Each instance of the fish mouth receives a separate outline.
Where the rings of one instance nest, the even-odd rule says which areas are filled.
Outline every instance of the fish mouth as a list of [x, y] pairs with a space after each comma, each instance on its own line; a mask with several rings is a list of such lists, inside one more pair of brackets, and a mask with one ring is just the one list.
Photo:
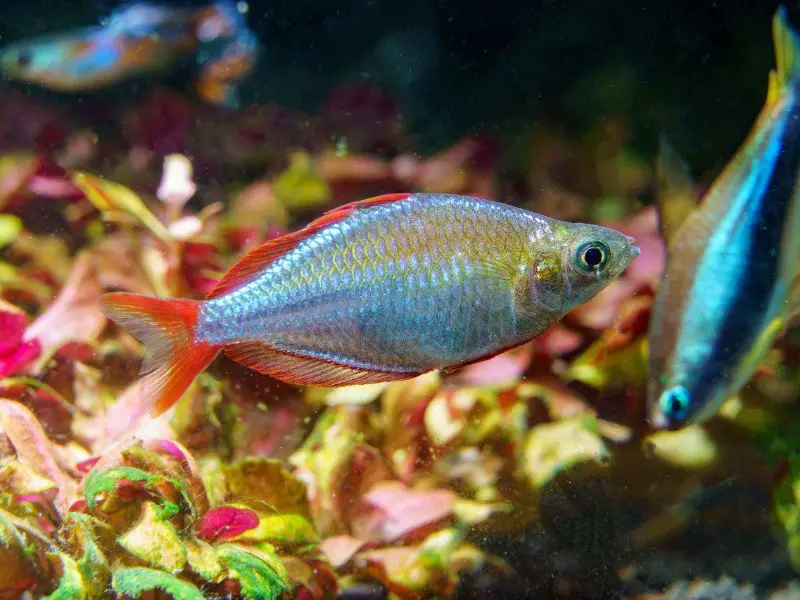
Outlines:
[[630, 260], [634, 259], [640, 254], [641, 250], [639, 247], [633, 245], [636, 239], [630, 236], [625, 236], [626, 244], [626, 249]]
[[655, 412], [654, 414], [651, 414], [648, 420], [652, 429], [659, 431], [670, 431], [680, 428], [677, 424], [673, 423], [663, 414], [659, 412]]

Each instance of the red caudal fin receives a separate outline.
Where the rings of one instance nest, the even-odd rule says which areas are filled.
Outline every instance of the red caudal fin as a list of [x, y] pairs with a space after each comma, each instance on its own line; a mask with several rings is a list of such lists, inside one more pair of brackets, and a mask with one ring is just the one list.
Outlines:
[[103, 297], [103, 308], [108, 317], [131, 332], [146, 347], [147, 355], [142, 365], [141, 398], [145, 409], [152, 417], [161, 414], [177, 402], [194, 379], [212, 361], [219, 351], [217, 346], [195, 342], [194, 337], [195, 324], [200, 302], [182, 299], [163, 299], [127, 293], [109, 293]]

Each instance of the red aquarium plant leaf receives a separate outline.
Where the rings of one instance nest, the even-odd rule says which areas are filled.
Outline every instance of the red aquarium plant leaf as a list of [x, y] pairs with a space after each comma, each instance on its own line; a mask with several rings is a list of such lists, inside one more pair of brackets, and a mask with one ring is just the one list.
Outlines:
[[30, 337], [26, 341], [22, 341], [26, 334], [27, 317], [23, 311], [8, 303], [0, 300], [0, 377], [6, 377], [22, 373], [40, 356], [42, 349], [41, 342], [37, 339]]
[[205, 513], [197, 525], [196, 532], [199, 537], [211, 541], [226, 541], [237, 537], [249, 530], [256, 528], [259, 524], [259, 517], [253, 510], [234, 506], [220, 506]]
[[125, 121], [127, 130], [133, 143], [143, 147], [159, 155], [163, 155], [185, 151], [191, 116], [191, 110], [185, 98], [175, 93], [163, 89], [159, 89], [149, 95], [145, 101], [139, 105], [132, 108]]
[[55, 505], [60, 514], [64, 515], [79, 496], [79, 489], [75, 480], [63, 470], [54, 444], [49, 439], [41, 425], [32, 412], [17, 402], [0, 399], [0, 428], [13, 445], [19, 460], [32, 469], [55, 484], [57, 489], [55, 501]]
[[40, 340], [45, 354], [54, 352], [67, 342], [93, 342], [106, 326], [106, 318], [102, 311], [100, 300], [103, 292], [92, 256], [88, 253], [82, 255], [75, 261], [72, 272], [57, 298], [50, 306], [28, 329], [25, 334], [26, 339], [36, 338]]
[[440, 489], [421, 490], [410, 488], [398, 481], [386, 481], [375, 484], [363, 497], [364, 503], [380, 510], [381, 516], [374, 521], [369, 529], [362, 531], [359, 536], [363, 539], [375, 539], [389, 543], [402, 539], [429, 526], [441, 523], [451, 515], [458, 496], [450, 490]]
[[221, 269], [218, 258], [218, 250], [215, 244], [200, 242], [184, 242], [182, 246], [182, 252], [180, 264], [180, 272], [192, 298], [204, 298], [215, 286], [221, 273]]

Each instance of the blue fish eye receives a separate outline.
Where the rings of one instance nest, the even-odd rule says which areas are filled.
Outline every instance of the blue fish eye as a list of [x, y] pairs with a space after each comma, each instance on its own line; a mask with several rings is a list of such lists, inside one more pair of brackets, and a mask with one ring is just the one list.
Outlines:
[[15, 58], [16, 65], [21, 68], [26, 68], [31, 65], [33, 59], [30, 51], [24, 50], [20, 50], [17, 54]]
[[680, 421], [686, 418], [691, 401], [691, 396], [688, 389], [684, 386], [676, 386], [663, 392], [660, 397], [659, 402], [659, 407], [662, 413], [672, 420]]

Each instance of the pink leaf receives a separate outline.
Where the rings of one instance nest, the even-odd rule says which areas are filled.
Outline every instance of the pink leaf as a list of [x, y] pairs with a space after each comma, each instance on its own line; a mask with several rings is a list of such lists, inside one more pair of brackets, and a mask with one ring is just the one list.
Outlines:
[[525, 372], [530, 364], [533, 354], [534, 345], [529, 343], [519, 347], [505, 352], [487, 360], [476, 363], [465, 368], [458, 375], [458, 381], [466, 385], [475, 385], [492, 386], [517, 381]]
[[93, 446], [92, 450], [97, 454], [105, 454], [112, 448], [128, 441], [135, 437], [141, 440], [160, 439], [169, 439], [174, 438], [175, 434], [166, 419], [150, 417], [143, 408], [140, 396], [141, 383], [135, 380], [129, 387], [124, 390], [115, 403], [111, 405], [102, 419], [104, 434]]
[[218, 541], [228, 540], [236, 537], [249, 530], [256, 528], [259, 523], [259, 517], [253, 510], [231, 506], [221, 506], [206, 512], [198, 524], [196, 533], [201, 538]]
[[348, 535], [340, 535], [326, 538], [320, 543], [319, 548], [328, 559], [331, 564], [334, 568], [338, 568], [344, 565], [360, 550], [365, 546], [365, 542]]
[[61, 515], [65, 514], [69, 507], [77, 498], [79, 494], [78, 484], [61, 469], [50, 442], [41, 425], [32, 412], [17, 402], [0, 400], [0, 427], [11, 442], [17, 453], [19, 459], [33, 469], [57, 485], [57, 493], [55, 504]]
[[5, 355], [0, 355], [0, 377], [5, 377], [23, 372], [26, 368], [38, 358], [41, 353], [41, 345], [38, 339], [33, 339], [18, 346], [11, 352]]
[[99, 281], [92, 257], [88, 254], [83, 254], [76, 260], [72, 271], [59, 295], [46, 311], [27, 328], [24, 338], [28, 341], [36, 337], [41, 343], [44, 353], [55, 351], [67, 342], [87, 342], [94, 341], [102, 331], [106, 324], [106, 319], [102, 311], [100, 301], [103, 291]]
[[14, 352], [21, 341], [24, 333], [27, 321], [25, 314], [21, 311], [19, 311], [9, 305], [8, 310], [5, 310], [5, 304], [0, 307], [0, 357], [4, 357]]
[[442, 489], [418, 490], [412, 489], [397, 481], [386, 481], [375, 484], [363, 498], [366, 503], [382, 511], [382, 519], [378, 525], [381, 539], [386, 542], [395, 541], [423, 527], [440, 521], [450, 516], [458, 496], [451, 491]]

